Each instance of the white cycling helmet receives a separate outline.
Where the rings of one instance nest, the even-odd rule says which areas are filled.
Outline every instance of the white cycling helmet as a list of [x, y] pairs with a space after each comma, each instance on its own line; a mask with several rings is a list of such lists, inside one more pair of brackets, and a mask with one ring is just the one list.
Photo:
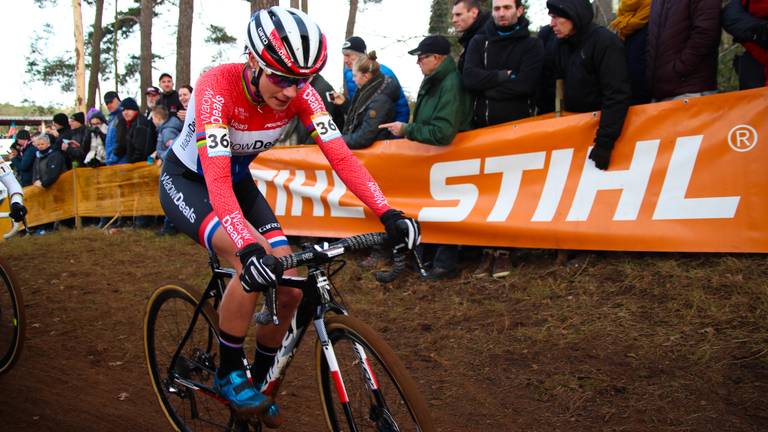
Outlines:
[[249, 23], [247, 33], [247, 46], [263, 68], [273, 73], [298, 78], [309, 77], [319, 72], [324, 66], [327, 60], [327, 46], [326, 39], [319, 27], [309, 16], [298, 10], [275, 6], [268, 9], [263, 9], [254, 13]]

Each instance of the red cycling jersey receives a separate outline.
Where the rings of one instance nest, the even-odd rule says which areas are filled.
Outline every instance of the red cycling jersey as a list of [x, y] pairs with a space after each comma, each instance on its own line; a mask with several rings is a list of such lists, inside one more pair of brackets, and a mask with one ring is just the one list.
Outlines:
[[297, 116], [316, 142], [334, 170], [352, 192], [379, 217], [390, 208], [378, 185], [366, 169], [347, 147], [318, 94], [310, 84], [300, 89], [285, 111], [275, 111], [267, 105], [254, 102], [248, 94], [245, 79], [249, 78], [243, 64], [224, 64], [206, 71], [198, 80], [188, 106], [188, 112], [182, 133], [173, 144], [172, 150], [187, 167], [204, 177], [212, 208], [236, 247], [241, 248], [256, 241], [248, 226], [232, 187], [233, 183], [250, 177], [249, 164], [258, 154], [273, 147], [290, 120]]

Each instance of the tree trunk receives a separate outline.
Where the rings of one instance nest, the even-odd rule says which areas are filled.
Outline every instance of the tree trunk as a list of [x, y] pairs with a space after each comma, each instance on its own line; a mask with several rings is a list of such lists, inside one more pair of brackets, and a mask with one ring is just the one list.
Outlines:
[[251, 0], [251, 15], [257, 10], [264, 9], [274, 6], [279, 6], [279, 0]]
[[299, 9], [300, 7], [301, 0], [291, 0], [290, 3], [290, 7], [292, 8]]
[[193, 10], [194, 0], [179, 0], [179, 14], [177, 35], [176, 72], [176, 79], [177, 87], [185, 85], [192, 85], [190, 74], [191, 52], [191, 42], [193, 18]]
[[75, 72], [76, 94], [75, 106], [77, 111], [85, 112], [85, 71], [84, 48], [84, 42], [82, 18], [81, 0], [72, 0], [74, 23], [75, 51]]
[[446, 35], [451, 25], [451, 18], [452, 2], [449, 0], [432, 0], [431, 11], [428, 29], [428, 34], [437, 34]]
[[152, 24], [154, 5], [154, 0], [141, 0], [140, 25], [140, 104], [142, 111], [146, 109], [146, 98], [144, 90], [151, 85], [152, 79], [152, 44], [151, 40], [152, 32]]
[[104, 0], [95, 0], [95, 8], [96, 6], [93, 29], [91, 44], [91, 66], [89, 74], [89, 80], [86, 107], [96, 107], [96, 94], [99, 87], [99, 82], [101, 65], [100, 61], [101, 57], [101, 45], [103, 34], [102, 22], [104, 5]]
[[308, 8], [308, 1], [310, 0], [302, 0], [301, 3], [301, 9], [303, 12], [308, 14], [309, 13]]
[[345, 36], [346, 40], [354, 34], [354, 29], [356, 21], [356, 17], [358, 6], [358, 0], [350, 0], [350, 5]]

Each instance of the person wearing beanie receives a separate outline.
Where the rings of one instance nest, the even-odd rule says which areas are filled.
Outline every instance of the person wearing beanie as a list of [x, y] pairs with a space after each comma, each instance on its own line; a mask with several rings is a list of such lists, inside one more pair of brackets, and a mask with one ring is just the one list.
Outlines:
[[630, 102], [631, 94], [624, 47], [620, 39], [606, 28], [593, 23], [593, 10], [589, 0], [548, 0], [547, 5], [551, 19], [550, 24], [556, 38], [556, 43], [552, 47], [554, 52], [548, 52], [552, 57], [556, 78], [564, 80], [564, 110], [572, 112], [601, 112], [598, 129], [593, 142], [589, 151], [589, 158], [597, 169], [607, 170], [610, 164], [611, 154], [616, 141], [620, 137]]
[[[352, 68], [355, 61], [367, 53], [365, 41], [361, 37], [353, 36], [346, 40], [342, 46], [342, 50], [344, 66], [343, 74], [344, 78], [344, 89], [347, 100], [353, 99], [358, 87], [354, 80]], [[386, 76], [391, 77], [400, 88], [399, 96], [395, 106], [395, 117], [396, 121], [407, 123], [410, 117], [410, 107], [397, 77], [392, 70], [383, 64], [380, 64], [380, 71]], [[338, 126], [342, 128], [343, 124]]]
[[152, 135], [149, 121], [144, 116], [139, 114], [139, 108], [137, 103], [134, 99], [129, 97], [123, 100], [121, 104], [123, 121], [118, 124], [118, 139], [114, 154], [120, 157], [125, 156], [128, 163], [133, 163], [147, 160], [148, 156], [155, 151], [156, 136]]
[[473, 126], [477, 128], [489, 126], [530, 117], [533, 98], [536, 93], [542, 70], [544, 51], [543, 43], [538, 39], [531, 37], [524, 7], [521, 0], [494, 0], [492, 18], [470, 43], [467, 52], [464, 70], [462, 76], [465, 87], [473, 93], [474, 101]]
[[66, 139], [62, 139], [61, 146], [61, 150], [67, 158], [67, 163], [69, 167], [82, 165], [84, 157], [83, 149], [83, 145], [87, 137], [88, 132], [85, 126], [85, 114], [82, 112], [76, 112], [70, 116], [69, 122], [70, 128], [69, 137]]
[[135, 99], [131, 97], [128, 97], [123, 100], [120, 105], [123, 111], [128, 110], [137, 111], [138, 113], [139, 109], [139, 106]]
[[31, 142], [31, 135], [29, 131], [25, 129], [21, 129], [16, 135], [16, 139], [15, 144], [18, 150], [18, 154], [14, 162], [13, 167], [17, 173], [20, 183], [22, 187], [28, 186], [32, 184], [33, 172], [33, 168], [36, 150]]

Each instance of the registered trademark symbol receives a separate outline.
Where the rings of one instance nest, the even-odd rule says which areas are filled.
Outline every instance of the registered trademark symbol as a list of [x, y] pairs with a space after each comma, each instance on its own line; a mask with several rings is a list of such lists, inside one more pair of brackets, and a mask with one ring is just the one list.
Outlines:
[[751, 150], [756, 146], [758, 139], [758, 133], [754, 128], [748, 125], [739, 125], [733, 128], [732, 128], [728, 135], [728, 141], [729, 145], [734, 151], [741, 152], [746, 152]]

